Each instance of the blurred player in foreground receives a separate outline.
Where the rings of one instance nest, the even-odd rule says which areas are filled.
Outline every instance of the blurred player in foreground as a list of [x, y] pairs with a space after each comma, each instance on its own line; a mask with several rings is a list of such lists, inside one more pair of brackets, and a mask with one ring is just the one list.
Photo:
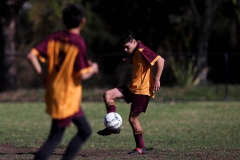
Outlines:
[[[65, 31], [61, 31], [51, 34], [44, 40], [34, 47], [27, 56], [28, 59], [36, 72], [42, 80], [46, 88], [45, 98], [46, 106], [46, 112], [51, 116], [52, 120], [51, 129], [48, 138], [35, 155], [34, 160], [46, 160], [60, 143], [65, 130], [73, 121], [78, 131], [77, 133], [70, 142], [63, 156], [62, 160], [72, 160], [92, 133], [92, 130], [85, 116], [81, 106], [82, 92], [82, 81], [90, 78], [93, 74], [98, 73], [98, 64], [90, 61], [87, 57], [87, 51], [85, 41], [81, 36], [81, 31], [86, 22], [86, 18], [84, 14], [84, 10], [82, 6], [78, 4], [71, 4], [64, 9], [62, 13], [62, 18], [67, 30]], [[48, 62], [47, 74], [45, 74], [38, 60], [38, 59], [43, 62]]]
[[[136, 40], [134, 34], [129, 30], [127, 30], [122, 32], [120, 39], [120, 43], [124, 50], [126, 52], [132, 55], [132, 59], [122, 59], [126, 63], [133, 64], [132, 79], [131, 83], [106, 91], [103, 96], [107, 112], [116, 112], [115, 99], [124, 99], [127, 103], [131, 103], [131, 107], [129, 117], [129, 122], [132, 128], [134, 138], [137, 147], [127, 154], [144, 154], [147, 152], [144, 144], [143, 135], [143, 130], [140, 124], [139, 119], [141, 113], [146, 111], [150, 98], [154, 98], [154, 93], [160, 90], [160, 80], [164, 65], [165, 60], [160, 56], [151, 50], [147, 47], [140, 41]], [[97, 132], [100, 136], [107, 136], [113, 134], [120, 134], [120, 128], [114, 130], [110, 130], [107, 128], [104, 129]], [[154, 64], [157, 64], [157, 68], [155, 76], [153, 74], [153, 68]]]

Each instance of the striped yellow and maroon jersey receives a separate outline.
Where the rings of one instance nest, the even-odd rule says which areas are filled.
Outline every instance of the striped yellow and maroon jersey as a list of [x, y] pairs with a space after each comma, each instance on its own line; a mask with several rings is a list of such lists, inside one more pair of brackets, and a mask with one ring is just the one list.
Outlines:
[[48, 66], [48, 71], [46, 89], [45, 97], [46, 107], [46, 112], [54, 119], [63, 119], [73, 115], [77, 112], [78, 113], [82, 98], [82, 89], [81, 74], [88, 72], [93, 68], [88, 64], [87, 52], [86, 45], [84, 39], [79, 35], [73, 34], [67, 31], [60, 31], [62, 32], [57, 32], [50, 35], [44, 40], [34, 47], [31, 52], [38, 56], [39, 59], [44, 62], [47, 62]]
[[142, 42], [138, 41], [138, 45], [136, 49], [134, 51], [132, 56], [133, 64], [132, 80], [131, 83], [128, 84], [128, 87], [131, 92], [135, 94], [141, 94], [151, 96], [149, 97], [154, 98], [154, 92], [152, 88], [153, 82], [153, 69], [152, 67], [156, 61], [160, 58], [160, 56], [147, 47], [142, 44]]

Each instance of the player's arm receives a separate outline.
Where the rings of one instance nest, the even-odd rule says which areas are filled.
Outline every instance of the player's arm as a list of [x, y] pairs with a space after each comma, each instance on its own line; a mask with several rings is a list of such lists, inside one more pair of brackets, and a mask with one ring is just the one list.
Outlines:
[[98, 73], [98, 64], [95, 62], [91, 62], [90, 67], [89, 66], [87, 70], [82, 70], [80, 73], [81, 79], [83, 80], [87, 80], [88, 79], [94, 74]]
[[79, 51], [79, 52], [76, 57], [74, 64], [74, 71], [75, 71], [74, 73], [76, 76], [81, 78], [81, 80], [86, 80], [88, 79], [93, 75], [97, 73], [98, 73], [98, 64], [95, 62], [93, 62], [89, 59], [88, 58], [86, 53], [82, 52]]
[[46, 74], [45, 76], [42, 70], [42, 68], [39, 62], [38, 57], [34, 53], [30, 51], [27, 56], [27, 58], [34, 70], [38, 75], [43, 84], [45, 85], [46, 81]]
[[27, 56], [27, 58], [29, 61], [35, 72], [40, 76], [42, 75], [42, 69], [37, 57], [33, 52], [29, 52]]
[[157, 69], [156, 74], [154, 78], [153, 89], [154, 91], [158, 91], [160, 88], [160, 80], [164, 66], [165, 60], [161, 57], [156, 61]]

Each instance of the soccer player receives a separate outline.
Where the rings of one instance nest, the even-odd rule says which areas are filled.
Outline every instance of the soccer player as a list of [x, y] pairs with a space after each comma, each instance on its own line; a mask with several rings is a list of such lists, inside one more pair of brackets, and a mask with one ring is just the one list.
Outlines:
[[[147, 47], [140, 41], [135, 39], [134, 34], [129, 30], [127, 30], [122, 32], [120, 39], [120, 43], [124, 50], [126, 52], [132, 55], [132, 59], [123, 59], [124, 63], [128, 63], [133, 65], [132, 78], [131, 83], [114, 88], [106, 91], [103, 96], [107, 112], [116, 112], [116, 108], [115, 99], [124, 99], [127, 103], [131, 103], [131, 107], [129, 117], [129, 122], [132, 128], [134, 138], [137, 147], [127, 154], [144, 154], [147, 152], [145, 146], [143, 138], [143, 130], [140, 124], [139, 119], [141, 113], [146, 111], [150, 98], [154, 98], [154, 93], [160, 90], [160, 80], [164, 65], [165, 60], [160, 56]], [[120, 128], [115, 130], [110, 130], [107, 128], [104, 129], [97, 132], [100, 136], [107, 136], [113, 134], [120, 134]], [[154, 76], [153, 69], [154, 64], [158, 65], [157, 66], [156, 74]]]
[[[60, 143], [65, 130], [72, 122], [76, 126], [78, 131], [69, 144], [63, 156], [62, 160], [72, 160], [92, 133], [92, 129], [85, 116], [81, 106], [82, 92], [82, 80], [86, 80], [96, 73], [98, 73], [98, 64], [89, 60], [87, 56], [87, 48], [84, 40], [80, 33], [86, 21], [83, 7], [78, 4], [71, 4], [65, 8], [62, 13], [62, 18], [67, 30], [56, 32], [51, 34], [44, 40], [34, 47], [29, 53], [27, 57], [36, 72], [45, 83], [46, 91], [45, 95], [46, 109], [47, 114], [49, 114], [52, 119], [51, 127], [49, 135], [45, 142], [37, 152], [34, 157], [34, 160], [46, 160]], [[38, 59], [43, 62], [48, 62], [46, 75], [46, 77]]]

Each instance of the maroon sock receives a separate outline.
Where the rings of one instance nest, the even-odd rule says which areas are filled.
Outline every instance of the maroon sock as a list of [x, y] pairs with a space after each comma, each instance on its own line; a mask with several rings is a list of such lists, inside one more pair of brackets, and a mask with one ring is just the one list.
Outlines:
[[116, 106], [114, 105], [109, 105], [111, 106], [107, 106], [107, 107], [106, 110], [107, 108], [107, 113], [114, 112], [116, 112]]
[[136, 148], [144, 148], [145, 147], [144, 144], [144, 139], [143, 141], [142, 133], [140, 134], [134, 134], [134, 136], [136, 144]]
[[107, 113], [114, 112], [116, 112], [116, 107], [117, 106], [113, 105], [108, 106], [106, 100], [105, 99], [105, 95], [104, 93], [103, 98], [104, 102], [106, 107]]

